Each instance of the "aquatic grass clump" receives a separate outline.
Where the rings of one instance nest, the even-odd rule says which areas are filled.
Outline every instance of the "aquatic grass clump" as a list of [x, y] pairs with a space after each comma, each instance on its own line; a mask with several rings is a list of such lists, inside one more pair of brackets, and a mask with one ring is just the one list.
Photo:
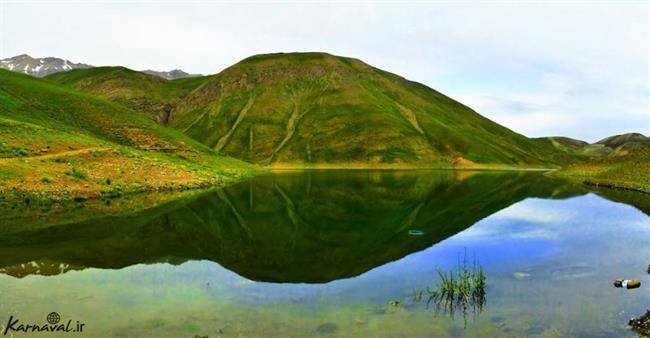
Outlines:
[[474, 274], [472, 280], [472, 298], [478, 300], [483, 298], [483, 304], [485, 299], [486, 294], [487, 278], [483, 269], [475, 263], [473, 271]]
[[[461, 310], [464, 320], [468, 311], [471, 307], [473, 314], [481, 313], [486, 302], [486, 297], [487, 277], [483, 269], [475, 258], [471, 266], [469, 265], [465, 255], [461, 261], [460, 258], [457, 267], [448, 271], [437, 269], [439, 280], [434, 287], [427, 286], [425, 290], [428, 297], [426, 303], [427, 309], [432, 303], [435, 307], [436, 314], [442, 312], [453, 317], [457, 309]], [[418, 289], [413, 291], [413, 302], [419, 302], [423, 300], [424, 289]]]

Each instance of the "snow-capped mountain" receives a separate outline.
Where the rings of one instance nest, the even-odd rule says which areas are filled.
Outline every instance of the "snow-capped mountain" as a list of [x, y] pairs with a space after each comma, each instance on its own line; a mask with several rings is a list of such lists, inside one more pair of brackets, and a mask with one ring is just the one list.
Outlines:
[[[39, 58], [34, 58], [26, 54], [22, 54], [17, 56], [0, 60], [0, 68], [39, 77], [43, 77], [53, 73], [61, 72], [79, 68], [91, 68], [91, 65], [80, 63], [74, 63], [68, 60], [53, 57]], [[189, 74], [179, 69], [175, 69], [170, 71], [143, 70], [142, 72], [164, 78], [170, 80], [187, 77], [200, 76], [200, 74]]]
[[81, 63], [74, 63], [67, 60], [52, 57], [40, 58], [33, 58], [26, 54], [22, 54], [17, 56], [0, 60], [0, 68], [2, 68], [39, 77], [43, 77], [49, 74], [79, 68], [89, 68], [93, 66]]

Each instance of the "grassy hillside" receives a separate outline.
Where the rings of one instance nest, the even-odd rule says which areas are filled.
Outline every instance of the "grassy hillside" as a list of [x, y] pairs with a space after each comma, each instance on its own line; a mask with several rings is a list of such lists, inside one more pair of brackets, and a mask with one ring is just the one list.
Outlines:
[[601, 186], [634, 190], [650, 193], [650, 147], [646, 146], [635, 147], [630, 150], [620, 150], [626, 145], [619, 145], [615, 152], [606, 156], [595, 157], [585, 163], [575, 164], [553, 173], [554, 176], [561, 176], [587, 184]]
[[650, 138], [643, 135], [639, 133], [628, 133], [626, 134], [616, 135], [608, 137], [595, 143], [600, 144], [614, 149], [625, 145], [627, 146], [639, 144], [650, 145]]
[[147, 117], [122, 106], [53, 83], [49, 81], [7, 71], [0, 70], [0, 195], [5, 199], [14, 195], [27, 196], [26, 201], [37, 199], [60, 199], [85, 198], [120, 194], [134, 191], [172, 189], [221, 184], [251, 173], [253, 168], [245, 163], [218, 155], [212, 150], [178, 132], [157, 124]]
[[554, 136], [552, 137], [544, 137], [533, 139], [541, 143], [545, 143], [559, 150], [567, 152], [578, 151], [584, 147], [590, 145], [587, 142], [567, 137]]
[[579, 140], [567, 137], [555, 136], [551, 137], [542, 137], [532, 139], [541, 147], [548, 147], [555, 150], [549, 157], [550, 162], [566, 164], [589, 160], [593, 155], [591, 151], [587, 150], [590, 146], [589, 143]]
[[136, 111], [144, 112], [159, 122], [166, 122], [170, 112], [180, 99], [205, 81], [208, 77], [196, 77], [171, 80], [121, 67], [97, 67], [86, 69], [79, 69], [52, 74], [46, 77], [47, 79], [81, 91], [95, 95], [110, 101], [119, 103]]
[[250, 162], [275, 166], [352, 166], [389, 167], [412, 166], [442, 167], [463, 166], [547, 166], [561, 163], [562, 159], [553, 159], [556, 149], [516, 133], [481, 116], [469, 108], [425, 86], [370, 66], [358, 60], [321, 53], [283, 53], [252, 56], [213, 76], [179, 103], [171, 113], [169, 124], [218, 151]]

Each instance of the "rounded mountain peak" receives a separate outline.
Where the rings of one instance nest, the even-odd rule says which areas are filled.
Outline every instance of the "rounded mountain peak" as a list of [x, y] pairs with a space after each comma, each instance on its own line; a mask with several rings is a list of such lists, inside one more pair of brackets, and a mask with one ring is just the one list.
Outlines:
[[256, 55], [245, 59], [213, 76], [179, 103], [170, 114], [169, 124], [220, 152], [258, 164], [283, 166], [300, 165], [326, 165], [395, 166], [425, 163], [430, 166], [451, 166], [454, 159], [462, 156], [475, 163], [541, 163], [540, 156], [527, 150], [534, 147], [532, 141], [484, 118], [467, 107], [428, 87], [371, 66], [359, 60], [325, 53], [280, 53]]

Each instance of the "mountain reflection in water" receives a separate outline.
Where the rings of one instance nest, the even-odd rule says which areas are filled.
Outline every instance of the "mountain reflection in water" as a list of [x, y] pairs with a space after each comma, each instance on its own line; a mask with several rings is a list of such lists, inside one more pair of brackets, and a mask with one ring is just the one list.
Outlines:
[[269, 173], [245, 182], [161, 205], [131, 214], [97, 218], [90, 213], [85, 220], [69, 223], [47, 224], [24, 231], [0, 232], [0, 271], [18, 277], [33, 274], [51, 275], [90, 267], [116, 269], [140, 263], [167, 262], [175, 264], [190, 260], [210, 260], [246, 278], [257, 281], [303, 283], [321, 283], [357, 276], [369, 270], [431, 246], [471, 226], [478, 221], [515, 203], [530, 197], [560, 199], [587, 193], [584, 189], [549, 179], [540, 173], [490, 173], [439, 171], [342, 171], [333, 176], [331, 171]]

